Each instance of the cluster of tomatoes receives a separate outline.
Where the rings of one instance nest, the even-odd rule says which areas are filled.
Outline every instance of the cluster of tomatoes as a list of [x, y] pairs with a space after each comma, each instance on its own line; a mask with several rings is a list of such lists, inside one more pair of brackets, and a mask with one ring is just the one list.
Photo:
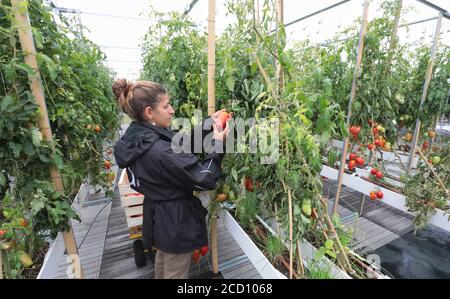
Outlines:
[[377, 168], [372, 168], [370, 172], [370, 174], [374, 177], [378, 179], [382, 179], [383, 177], [383, 173], [379, 170], [375, 169]]
[[382, 199], [384, 195], [382, 191], [371, 191], [370, 194], [370, 198], [371, 200]]
[[385, 151], [390, 151], [391, 149], [391, 144], [381, 135], [385, 132], [385, 128], [381, 125], [377, 123], [372, 120], [369, 120], [368, 122], [373, 134], [374, 138], [374, 143], [370, 143], [366, 146], [371, 151], [375, 149], [375, 147], [382, 149]]
[[192, 256], [192, 260], [196, 263], [198, 263], [200, 260], [201, 256], [205, 256], [208, 253], [209, 249], [207, 245], [206, 245], [198, 249], [197, 249], [193, 252]]
[[349, 170], [353, 170], [355, 167], [357, 165], [361, 167], [364, 167], [365, 162], [363, 158], [356, 155], [357, 154], [351, 153], [350, 153], [349, 157], [348, 168]]

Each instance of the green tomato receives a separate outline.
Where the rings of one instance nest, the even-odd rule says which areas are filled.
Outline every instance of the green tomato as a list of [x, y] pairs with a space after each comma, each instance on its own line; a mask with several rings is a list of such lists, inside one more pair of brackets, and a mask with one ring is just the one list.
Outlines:
[[396, 94], [395, 97], [395, 101], [396, 99], [397, 103], [402, 104], [404, 104], [404, 96], [400, 94]]
[[229, 193], [230, 192], [230, 188], [228, 184], [223, 184], [223, 192], [225, 193]]
[[441, 158], [438, 156], [434, 156], [432, 159], [432, 163], [435, 164], [435, 165], [440, 163], [441, 162]]
[[232, 190], [228, 193], [228, 197], [230, 201], [234, 201], [236, 199], [235, 196], [234, 192]]
[[361, 103], [359, 102], [355, 102], [357, 101], [353, 102], [353, 111], [356, 113], [360, 111], [361, 109]]
[[312, 73], [313, 78], [316, 82], [320, 82], [321, 81], [321, 77], [322, 71], [320, 67], [318, 66], [316, 66], [313, 71], [313, 75]]
[[307, 203], [303, 203], [302, 206], [302, 210], [305, 215], [310, 216], [312, 212], [311, 205]]

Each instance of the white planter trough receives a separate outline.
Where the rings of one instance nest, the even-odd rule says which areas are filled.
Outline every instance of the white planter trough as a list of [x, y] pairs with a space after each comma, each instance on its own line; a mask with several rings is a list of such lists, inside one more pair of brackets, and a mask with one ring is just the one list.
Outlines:
[[245, 231], [241, 227], [228, 211], [223, 209], [219, 212], [219, 216], [222, 220], [224, 225], [247, 256], [253, 265], [260, 274], [263, 279], [286, 279], [286, 276], [276, 269], [264, 255], [249, 237]]
[[[343, 175], [342, 184], [362, 193], [370, 197], [370, 191], [382, 191], [384, 196], [383, 197], [382, 202], [411, 215], [415, 215], [413, 213], [409, 212], [406, 206], [406, 200], [404, 195], [398, 193], [362, 179], [355, 174], [351, 175], [346, 173]], [[450, 221], [448, 221], [448, 215], [444, 215], [444, 211], [437, 209], [437, 213], [431, 217], [429, 222], [445, 230], [450, 232]], [[338, 178], [338, 170], [324, 165], [320, 174], [321, 175], [330, 179], [337, 180]]]

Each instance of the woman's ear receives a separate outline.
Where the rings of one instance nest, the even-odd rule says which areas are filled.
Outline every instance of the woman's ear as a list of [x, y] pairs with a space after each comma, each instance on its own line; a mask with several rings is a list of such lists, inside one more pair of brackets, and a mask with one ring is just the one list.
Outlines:
[[153, 119], [153, 111], [151, 107], [149, 106], [144, 109], [144, 116], [146, 120], [152, 121]]

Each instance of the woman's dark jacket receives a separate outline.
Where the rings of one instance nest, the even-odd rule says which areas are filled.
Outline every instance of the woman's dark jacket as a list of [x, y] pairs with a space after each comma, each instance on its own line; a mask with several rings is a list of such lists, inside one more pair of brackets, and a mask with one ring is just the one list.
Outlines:
[[[203, 161], [199, 161], [196, 155], [192, 153], [175, 153], [170, 144], [175, 133], [168, 129], [160, 128], [147, 123], [139, 122], [132, 122], [121, 139], [116, 144], [114, 148], [115, 159], [120, 168], [126, 168], [131, 187], [135, 190], [144, 195], [143, 238], [145, 247], [150, 249], [151, 245], [165, 252], [177, 254], [191, 252], [208, 244], [206, 221], [207, 210], [203, 207], [200, 200], [193, 196], [193, 191], [211, 190], [216, 188], [216, 184], [221, 174], [222, 153], [209, 153]], [[212, 145], [219, 146], [223, 149], [222, 141], [213, 140]], [[201, 132], [203, 139], [210, 130]]]

